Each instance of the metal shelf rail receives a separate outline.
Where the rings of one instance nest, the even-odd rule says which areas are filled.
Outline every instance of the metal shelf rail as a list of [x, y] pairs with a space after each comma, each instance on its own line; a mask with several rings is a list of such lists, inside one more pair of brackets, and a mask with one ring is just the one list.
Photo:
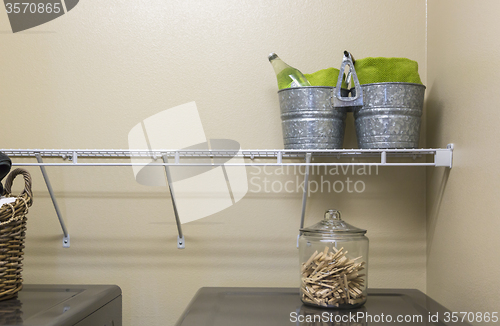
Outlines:
[[[169, 187], [178, 230], [178, 237], [177, 246], [181, 249], [185, 247], [185, 241], [177, 211], [172, 182], [169, 171], [169, 166], [233, 166], [306, 166], [305, 178], [300, 227], [303, 227], [307, 199], [309, 170], [309, 166], [350, 166], [354, 165], [373, 166], [428, 166], [452, 168], [454, 144], [448, 144], [446, 148], [434, 149], [343, 149], [321, 150], [287, 150], [283, 149], [263, 150], [199, 150], [195, 149], [177, 150], [164, 149], [146, 150], [121, 150], [57, 149], [0, 149], [0, 151], [12, 158], [36, 158], [37, 163], [23, 162], [13, 162], [13, 166], [39, 166], [45, 181], [63, 232], [63, 247], [70, 248], [70, 236], [66, 227], [45, 168], [47, 166], [164, 166]], [[209, 163], [193, 163], [192, 158], [230, 159], [234, 157], [248, 160], [243, 163], [220, 163], [220, 161]], [[101, 159], [133, 159], [135, 158], [150, 159], [154, 162], [145, 163], [123, 162], [87, 162], [87, 158], [93, 161]], [[354, 159], [368, 158], [374, 162], [331, 162], [346, 158]], [[388, 157], [410, 158], [410, 162], [387, 162]], [[63, 162], [44, 162], [43, 158], [61, 159]], [[434, 157], [430, 162], [416, 159], [430, 156]], [[327, 159], [314, 162], [315, 157]], [[190, 159], [190, 162], [182, 162], [182, 159]], [[80, 162], [79, 158], [85, 159], [86, 162]], [[264, 163], [260, 160], [271, 160]], [[259, 159], [258, 163], [254, 159]]]

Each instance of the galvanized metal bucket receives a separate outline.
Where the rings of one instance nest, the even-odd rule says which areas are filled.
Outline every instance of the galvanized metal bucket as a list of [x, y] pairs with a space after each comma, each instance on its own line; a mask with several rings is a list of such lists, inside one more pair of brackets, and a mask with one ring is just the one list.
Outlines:
[[[345, 51], [336, 87], [311, 86], [282, 89], [278, 92], [280, 104], [284, 145], [285, 149], [342, 149], [345, 129], [346, 112], [351, 109], [361, 107], [363, 99], [363, 93], [358, 81], [350, 53]], [[345, 66], [349, 66], [348, 76], [352, 76], [358, 96], [348, 97], [349, 90], [341, 88], [343, 80]]]
[[[383, 148], [417, 148], [420, 136], [421, 114], [422, 116], [425, 90], [426, 86], [419, 84], [394, 82], [378, 83], [361, 85], [363, 96], [363, 107], [354, 109], [355, 128], [357, 136], [358, 146], [360, 149]], [[352, 95], [356, 92], [351, 90]]]
[[[278, 93], [280, 105], [284, 145], [284, 149], [342, 149], [345, 129], [346, 108], [334, 108], [332, 104], [332, 93], [335, 87], [312, 86], [281, 89]], [[342, 89], [342, 93], [345, 97], [350, 93], [347, 89]]]

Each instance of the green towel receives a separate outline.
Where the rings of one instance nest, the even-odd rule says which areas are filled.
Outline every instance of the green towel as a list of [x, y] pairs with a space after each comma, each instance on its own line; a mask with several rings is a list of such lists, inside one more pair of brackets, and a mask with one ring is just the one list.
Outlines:
[[375, 58], [369, 57], [360, 60], [356, 60], [354, 65], [358, 79], [361, 85], [370, 83], [393, 82], [402, 82], [422, 84], [418, 71], [418, 63], [406, 58], [389, 58], [379, 57]]
[[[303, 74], [312, 86], [321, 86], [336, 87], [336, 85], [339, 73], [339, 69], [333, 68], [323, 69], [318, 71], [311, 74]], [[345, 81], [343, 82], [342, 87], [346, 87]]]

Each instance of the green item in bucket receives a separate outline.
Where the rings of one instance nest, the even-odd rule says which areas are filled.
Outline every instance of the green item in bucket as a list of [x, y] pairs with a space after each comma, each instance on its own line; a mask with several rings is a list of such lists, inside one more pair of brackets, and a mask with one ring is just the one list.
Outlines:
[[[336, 87], [338, 77], [339, 73], [339, 69], [333, 68], [326, 68], [328, 69], [323, 69], [313, 73], [309, 74], [304, 74], [304, 75], [312, 86], [321, 86]], [[346, 87], [345, 81], [343, 82], [342, 87]]]
[[380, 83], [385, 82], [401, 82], [422, 84], [418, 71], [418, 62], [405, 58], [366, 57], [362, 59], [356, 60], [354, 64], [357, 76], [360, 84]]

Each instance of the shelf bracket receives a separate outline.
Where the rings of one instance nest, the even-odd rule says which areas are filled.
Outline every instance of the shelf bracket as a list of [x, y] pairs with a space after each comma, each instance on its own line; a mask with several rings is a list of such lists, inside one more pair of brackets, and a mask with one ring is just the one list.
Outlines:
[[448, 144], [446, 149], [436, 149], [434, 159], [434, 163], [436, 167], [440, 166], [444, 166], [449, 168], [451, 169], [452, 168], [453, 160], [453, 156], [454, 144], [453, 143], [449, 144]]
[[[301, 217], [300, 228], [304, 227], [305, 216], [306, 204], [307, 204], [308, 188], [309, 172], [310, 166], [306, 165], [305, 175], [304, 182], [304, 189], [302, 201], [302, 206]], [[311, 163], [312, 155], [312, 153], [306, 153], [306, 155], [305, 160], [307, 164]], [[300, 232], [297, 238], [297, 249], [299, 245], [299, 242]]]
[[382, 151], [381, 154], [381, 165], [383, 165], [387, 164], [387, 153], [386, 151]]
[[[165, 169], [167, 180], [168, 185], [170, 193], [175, 217], [178, 231], [177, 246], [178, 249], [185, 249], [185, 239], [183, 234], [181, 225], [177, 209], [174, 192], [173, 188], [172, 179], [169, 168], [166, 164]], [[168, 155], [163, 153], [162, 157], [164, 163], [168, 163]], [[175, 155], [175, 160], [178, 165], [179, 162], [179, 154], [177, 151]]]
[[[60, 210], [58, 205], [47, 173], [45, 169], [45, 166], [41, 165], [40, 164], [40, 168], [47, 187], [49, 193], [51, 198], [63, 232], [63, 247], [65, 248], [69, 248], [70, 246], [70, 237], [61, 214]], [[38, 163], [43, 163], [43, 160], [40, 153], [35, 153]]]

